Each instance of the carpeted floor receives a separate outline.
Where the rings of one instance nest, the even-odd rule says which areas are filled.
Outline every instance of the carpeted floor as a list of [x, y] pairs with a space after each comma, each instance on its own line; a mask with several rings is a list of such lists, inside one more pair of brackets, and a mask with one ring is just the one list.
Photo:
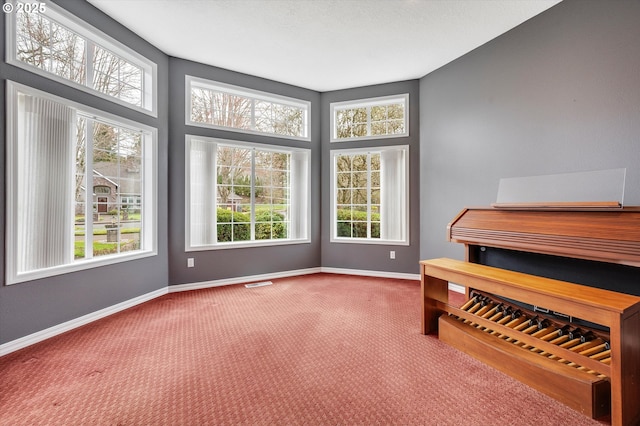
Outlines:
[[485, 365], [429, 336], [420, 335], [419, 282], [325, 274], [307, 276], [273, 280], [274, 285], [249, 289], [241, 285], [170, 294], [160, 298], [0, 358], [0, 424], [5, 425], [440, 425], [602, 425]]

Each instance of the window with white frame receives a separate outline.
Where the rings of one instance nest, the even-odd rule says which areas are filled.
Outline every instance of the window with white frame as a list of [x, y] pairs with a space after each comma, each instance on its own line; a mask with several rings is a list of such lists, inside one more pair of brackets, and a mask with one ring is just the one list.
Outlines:
[[111, 100], [155, 116], [156, 112], [155, 90], [156, 84], [156, 65], [152, 62], [52, 3], [48, 2], [36, 10], [31, 8], [15, 8], [14, 13], [8, 14], [7, 39], [7, 62]]
[[7, 259], [7, 283], [15, 283], [155, 254], [156, 249], [155, 224], [155, 129], [123, 119], [11, 82], [9, 86], [8, 130]]
[[310, 155], [308, 150], [192, 136], [187, 136], [186, 145], [187, 176], [186, 183], [187, 202], [186, 207], [187, 226], [186, 239], [186, 250], [195, 250], [277, 244], [309, 241], [308, 236], [309, 219]]
[[331, 242], [349, 242], [395, 244], [405, 245], [409, 244], [408, 229], [409, 218], [408, 181], [408, 145], [360, 149], [331, 150]]
[[186, 124], [196, 126], [217, 128], [242, 132], [265, 134], [294, 139], [310, 140], [309, 133], [309, 120], [310, 102], [207, 80], [187, 76], [186, 81], [187, 108], [186, 115]]
[[331, 124], [331, 142], [364, 139], [408, 136], [408, 117], [409, 113], [408, 100], [408, 93], [403, 95], [391, 96], [332, 103], [330, 104]]

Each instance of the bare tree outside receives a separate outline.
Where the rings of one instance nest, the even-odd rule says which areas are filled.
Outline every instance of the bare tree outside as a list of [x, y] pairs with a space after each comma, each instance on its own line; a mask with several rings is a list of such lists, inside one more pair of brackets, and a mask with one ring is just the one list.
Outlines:
[[243, 97], [201, 88], [194, 87], [191, 91], [191, 121], [238, 129], [251, 130], [251, 115], [252, 103], [250, 98]]
[[141, 107], [142, 105], [142, 86], [143, 73], [142, 69], [130, 63], [104, 48], [95, 45], [93, 57], [93, 88], [100, 92], [122, 100], [130, 104]]
[[337, 139], [345, 139], [370, 136], [379, 136], [401, 134], [405, 132], [405, 112], [404, 103], [392, 103], [386, 104], [340, 109], [336, 111], [336, 135]]
[[[16, 58], [21, 61], [70, 81], [91, 87], [95, 90], [136, 106], [142, 106], [143, 88], [143, 72], [141, 68], [134, 65], [106, 49], [86, 40], [79, 34], [41, 14], [23, 12], [17, 13], [16, 50]], [[92, 81], [87, 81], [87, 75], [93, 75]], [[89, 64], [87, 54], [93, 59]]]
[[86, 67], [85, 40], [77, 34], [38, 13], [24, 13], [17, 13], [17, 34], [16, 38], [17, 52], [16, 56], [19, 60], [51, 73], [80, 84], [86, 84]]
[[201, 87], [191, 87], [191, 120], [197, 123], [210, 124], [212, 125], [279, 135], [299, 137], [304, 135], [305, 117], [303, 109], [299, 107], [271, 101], [265, 101]]

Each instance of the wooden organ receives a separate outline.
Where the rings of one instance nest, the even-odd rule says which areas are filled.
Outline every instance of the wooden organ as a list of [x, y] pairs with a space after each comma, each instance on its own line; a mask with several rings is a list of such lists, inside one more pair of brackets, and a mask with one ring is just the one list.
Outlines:
[[[438, 333], [440, 339], [585, 414], [594, 418], [610, 418], [612, 425], [639, 425], [640, 419], [640, 208], [582, 208], [567, 211], [557, 207], [538, 209], [506, 208], [466, 208], [447, 226], [448, 240], [465, 244], [465, 261], [438, 259], [421, 261], [422, 334]], [[553, 270], [577, 260], [588, 260], [596, 269], [601, 265], [621, 265], [632, 288], [621, 292], [614, 287], [588, 285], [482, 264], [482, 253], [488, 248], [553, 257]], [[448, 302], [448, 286], [450, 282], [466, 287], [467, 301], [460, 307]]]

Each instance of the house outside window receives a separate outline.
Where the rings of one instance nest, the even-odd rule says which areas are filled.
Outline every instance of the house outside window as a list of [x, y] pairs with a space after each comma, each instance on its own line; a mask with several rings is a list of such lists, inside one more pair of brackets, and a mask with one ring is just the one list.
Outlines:
[[409, 135], [408, 119], [409, 113], [408, 94], [331, 103], [330, 108], [331, 142], [337, 142], [353, 140], [388, 138], [393, 137], [404, 137]]
[[358, 149], [331, 150], [331, 242], [409, 245], [409, 222], [408, 145]]
[[[10, 284], [126, 260], [154, 255], [156, 250], [155, 213], [155, 174], [156, 166], [155, 129], [9, 81], [8, 89], [7, 224], [7, 280]], [[136, 196], [139, 201], [135, 212], [121, 200]]]
[[186, 142], [187, 176], [186, 188], [187, 198], [187, 216], [186, 250], [201, 250], [308, 242], [310, 190], [309, 169], [310, 150], [192, 136], [188, 136]]

